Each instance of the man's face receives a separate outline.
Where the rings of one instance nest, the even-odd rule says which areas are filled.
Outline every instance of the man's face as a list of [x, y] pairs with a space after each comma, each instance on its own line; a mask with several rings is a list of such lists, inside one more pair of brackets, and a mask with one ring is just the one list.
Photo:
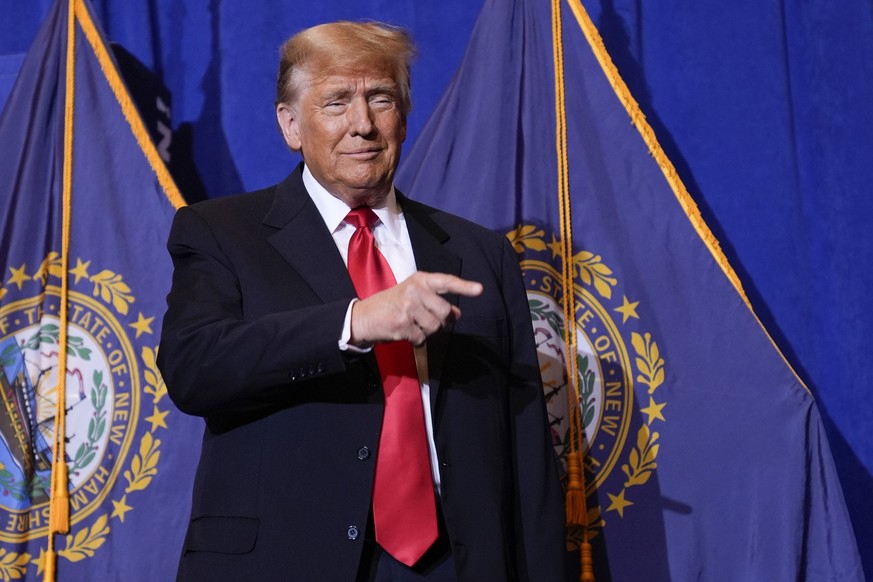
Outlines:
[[388, 193], [400, 158], [401, 146], [406, 136], [406, 121], [402, 109], [397, 84], [390, 78], [379, 73], [349, 72], [314, 77], [306, 73], [300, 84], [303, 88], [294, 104], [278, 104], [277, 115], [286, 142], [292, 149], [301, 151], [307, 166], [320, 184], [351, 207], [363, 205], [377, 206]]

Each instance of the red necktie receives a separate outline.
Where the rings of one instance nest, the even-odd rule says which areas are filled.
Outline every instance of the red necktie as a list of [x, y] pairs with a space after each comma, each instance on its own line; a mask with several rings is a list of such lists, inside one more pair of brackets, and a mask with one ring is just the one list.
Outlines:
[[[376, 464], [373, 503], [376, 539], [380, 546], [401, 562], [411, 567], [438, 538], [435, 501], [420, 388], [412, 345], [407, 340], [376, 344], [374, 348], [385, 395], [385, 406]], [[371, 228], [378, 218], [369, 207], [351, 210], [345, 220], [357, 228], [349, 243], [348, 270], [360, 299], [365, 299], [377, 292], [396, 285], [396, 280], [386, 259], [376, 247]]]

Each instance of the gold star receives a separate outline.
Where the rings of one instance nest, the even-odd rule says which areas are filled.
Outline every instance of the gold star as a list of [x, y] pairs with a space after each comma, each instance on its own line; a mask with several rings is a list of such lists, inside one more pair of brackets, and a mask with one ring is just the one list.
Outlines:
[[620, 307], [614, 309], [614, 311], [621, 313], [623, 316], [622, 324], [627, 322], [628, 318], [632, 317], [636, 319], [639, 319], [636, 309], [640, 302], [638, 301], [634, 302], [630, 302], [626, 296], [623, 296], [623, 305]]
[[37, 576], [43, 573], [44, 568], [46, 561], [46, 548], [40, 548], [40, 552], [39, 556], [31, 561], [31, 563], [37, 565]]
[[68, 271], [75, 276], [75, 284], [79, 283], [80, 279], [89, 277], [88, 268], [90, 265], [90, 261], [83, 263], [81, 259], [77, 257], [77, 264], [75, 268]]
[[628, 506], [633, 505], [633, 502], [628, 501], [624, 499], [625, 490], [622, 489], [621, 493], [616, 496], [611, 494], [607, 494], [611, 501], [610, 505], [607, 509], [607, 511], [616, 510], [623, 519], [623, 510]]
[[157, 405], [154, 405], [153, 414], [149, 417], [147, 417], [144, 419], [152, 424], [151, 432], [153, 432], [159, 427], [168, 428], [165, 422], [165, 419], [169, 412], [169, 410], [163, 412], [158, 409]]
[[139, 338], [142, 333], [147, 333], [152, 334], [151, 324], [155, 317], [145, 318], [142, 313], [139, 313], [138, 320], [134, 323], [128, 325], [137, 330], [135, 338]]
[[651, 424], [654, 418], [656, 418], [662, 421], [665, 421], [665, 419], [661, 412], [664, 407], [666, 403], [657, 404], [650, 395], [650, 401], [648, 407], [641, 409], [641, 412], [647, 414], [649, 418], [647, 424]]
[[126, 494], [118, 501], [112, 500], [114, 508], [111, 517], [118, 517], [123, 524], [125, 515], [128, 511], [134, 509], [126, 504]]
[[562, 246], [560, 241], [552, 233], [552, 242], [547, 245], [552, 252], [552, 258], [560, 256], [562, 251]]
[[15, 283], [20, 291], [24, 282], [32, 279], [29, 275], [25, 274], [26, 265], [22, 265], [19, 269], [17, 269], [10, 267], [10, 271], [12, 272], [12, 275], [7, 282], [9, 284]]

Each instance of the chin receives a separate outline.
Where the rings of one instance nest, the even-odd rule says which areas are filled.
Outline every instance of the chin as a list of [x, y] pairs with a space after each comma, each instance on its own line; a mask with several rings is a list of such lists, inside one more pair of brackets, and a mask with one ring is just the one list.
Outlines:
[[370, 174], [363, 176], [349, 176], [345, 179], [337, 180], [342, 184], [351, 189], [362, 190], [370, 190], [377, 191], [389, 188], [391, 183], [391, 179], [393, 172], [389, 175], [382, 175], [374, 176]]

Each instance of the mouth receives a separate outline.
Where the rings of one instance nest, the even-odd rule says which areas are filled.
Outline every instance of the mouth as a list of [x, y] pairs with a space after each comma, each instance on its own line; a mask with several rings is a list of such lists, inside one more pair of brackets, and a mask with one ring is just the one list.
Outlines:
[[373, 159], [377, 157], [381, 154], [382, 150], [377, 148], [371, 148], [369, 149], [363, 149], [346, 152], [342, 155], [351, 159], [364, 161]]

